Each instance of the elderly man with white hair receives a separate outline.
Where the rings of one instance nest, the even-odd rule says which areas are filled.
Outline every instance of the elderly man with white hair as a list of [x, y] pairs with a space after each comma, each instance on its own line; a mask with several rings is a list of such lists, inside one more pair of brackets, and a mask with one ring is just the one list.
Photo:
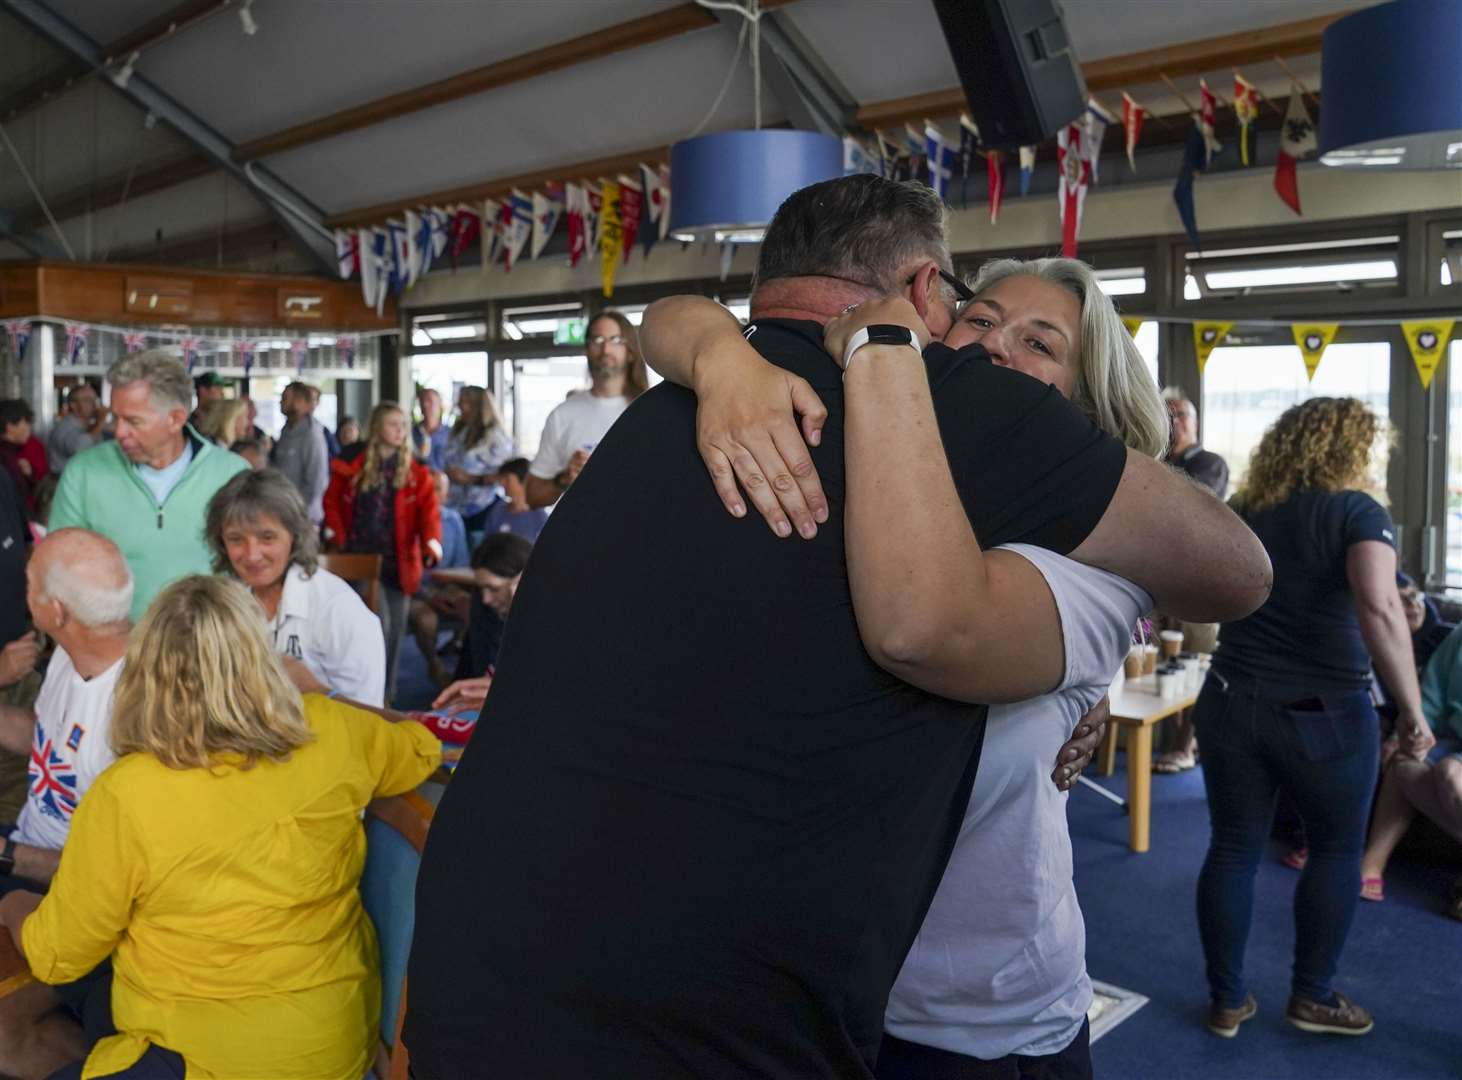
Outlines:
[[128, 355], [110, 368], [111, 407], [115, 420], [115, 439], [74, 456], [63, 474], [53, 502], [49, 523], [51, 528], [81, 527], [101, 534], [116, 543], [130, 567], [136, 584], [131, 617], [138, 620], [154, 596], [170, 582], [188, 574], [210, 572], [210, 550], [202, 535], [207, 505], [214, 493], [236, 473], [249, 467], [245, 459], [210, 444], [187, 425], [193, 387], [183, 364], [162, 349]]
[[[57, 869], [75, 811], [90, 786], [115, 758], [108, 739], [113, 695], [123, 665], [131, 624], [128, 614], [133, 602], [133, 577], [119, 548], [104, 536], [71, 527], [53, 532], [37, 546], [27, 568], [27, 603], [35, 626], [58, 644], [33, 709], [0, 706], [0, 747], [30, 757], [27, 800], [14, 826], [6, 830], [0, 856], [0, 894], [19, 889], [45, 891]], [[81, 1027], [58, 1006], [63, 1004], [78, 1016], [91, 1011], [90, 1000], [104, 1001], [109, 984], [105, 967], [75, 983], [55, 988], [38, 983], [27, 984], [0, 1000], [0, 1072], [17, 1076], [45, 1075], [86, 1053]]]

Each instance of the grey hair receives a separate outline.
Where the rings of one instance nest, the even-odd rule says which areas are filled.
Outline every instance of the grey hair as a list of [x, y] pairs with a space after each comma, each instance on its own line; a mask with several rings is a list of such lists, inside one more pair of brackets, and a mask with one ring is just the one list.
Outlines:
[[781, 277], [831, 276], [863, 284], [887, 293], [898, 293], [904, 286], [898, 275], [913, 260], [930, 259], [947, 271], [951, 266], [946, 231], [947, 211], [941, 199], [925, 184], [889, 180], [866, 173], [817, 183], [793, 193], [780, 206], [763, 239], [752, 289]]
[[224, 531], [233, 524], [253, 524], [263, 515], [274, 516], [292, 536], [291, 564], [300, 566], [309, 577], [318, 569], [320, 552], [317, 532], [310, 520], [303, 499], [292, 482], [275, 468], [238, 472], [215, 493], [208, 504], [204, 533], [213, 554], [212, 567], [216, 573], [234, 575], [223, 538]]
[[[40, 587], [45, 597], [63, 606], [72, 619], [90, 629], [128, 625], [134, 596], [134, 580], [129, 565], [114, 544], [105, 538], [79, 529], [63, 529], [49, 535], [59, 545], [48, 564]], [[109, 550], [105, 555], [98, 550], [99, 542]], [[69, 548], [73, 557], [69, 560], [64, 557]], [[75, 545], [68, 543], [69, 538], [82, 542]]]
[[150, 388], [153, 404], [163, 413], [175, 408], [181, 408], [186, 412], [192, 407], [193, 384], [183, 363], [164, 349], [152, 349], [125, 356], [112, 365], [107, 374], [107, 379], [114, 389], [138, 382], [146, 382]]
[[1081, 311], [1078, 373], [1071, 399], [1097, 426], [1138, 452], [1158, 459], [1166, 452], [1170, 435], [1170, 420], [1157, 387], [1138, 348], [1089, 264], [1070, 258], [1045, 258], [1031, 260], [997, 259], [983, 264], [969, 285], [977, 295], [1002, 280], [1017, 276], [1033, 277], [1066, 289], [1078, 299]]

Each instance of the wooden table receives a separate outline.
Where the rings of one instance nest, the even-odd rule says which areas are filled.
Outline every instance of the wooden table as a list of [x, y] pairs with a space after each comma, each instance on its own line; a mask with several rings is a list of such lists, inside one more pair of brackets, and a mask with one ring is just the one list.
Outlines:
[[[1123, 680], [1119, 674], [1110, 691], [1111, 722], [1127, 731], [1128, 796], [1125, 804], [1130, 816], [1130, 847], [1134, 852], [1145, 853], [1150, 848], [1152, 729], [1161, 720], [1181, 713], [1196, 702], [1196, 692], [1183, 691], [1178, 697], [1164, 699], [1158, 695], [1155, 676], [1146, 676], [1133, 680]], [[1116, 732], [1112, 727], [1102, 748], [1098, 775], [1111, 776], [1115, 768]]]

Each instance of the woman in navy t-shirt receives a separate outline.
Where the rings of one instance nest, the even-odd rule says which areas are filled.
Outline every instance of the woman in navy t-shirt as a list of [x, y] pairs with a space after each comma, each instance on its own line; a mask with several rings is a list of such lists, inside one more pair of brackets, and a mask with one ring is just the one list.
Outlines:
[[1356, 907], [1366, 823], [1379, 762], [1378, 719], [1369, 694], [1371, 664], [1396, 694], [1403, 753], [1423, 757], [1432, 739], [1422, 716], [1408, 628], [1395, 585], [1394, 527], [1384, 507], [1356, 488], [1365, 483], [1379, 422], [1360, 400], [1318, 397], [1291, 408], [1267, 431], [1253, 455], [1245, 485], [1232, 503], [1264, 544], [1272, 562], [1275, 582], [1269, 600], [1252, 616], [1223, 626], [1212, 671], [1194, 711], [1213, 830], [1198, 887], [1198, 911], [1211, 997], [1209, 1028], [1228, 1037], [1257, 1010], [1243, 977], [1243, 958], [1252, 916], [1254, 877], [1272, 822], [1276, 793], [1281, 787], [1294, 799], [1309, 837], [1309, 856], [1295, 898], [1296, 949], [1287, 1019], [1305, 1031], [1363, 1034], [1373, 1026], [1371, 1015], [1330, 987]]

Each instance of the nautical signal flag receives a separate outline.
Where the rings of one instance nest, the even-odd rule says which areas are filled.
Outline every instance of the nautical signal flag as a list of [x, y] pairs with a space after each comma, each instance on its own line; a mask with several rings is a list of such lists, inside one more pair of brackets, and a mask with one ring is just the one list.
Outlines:
[[1209, 357], [1215, 348], [1219, 346], [1234, 324], [1230, 322], [1195, 322], [1192, 327], [1198, 368], [1201, 377]]
[[1186, 233], [1195, 249], [1201, 251], [1201, 241], [1197, 225], [1193, 186], [1196, 173], [1205, 169], [1205, 143], [1201, 128], [1196, 122], [1187, 134], [1181, 166], [1173, 191], [1173, 197]]
[[1145, 320], [1139, 317], [1122, 317], [1122, 321], [1130, 336], [1135, 338], [1140, 328]]
[[1139, 139], [1143, 121], [1146, 115], [1146, 110], [1135, 102], [1127, 93], [1123, 91], [1123, 112], [1122, 119], [1125, 136], [1126, 155], [1131, 169], [1135, 175], [1135, 148]]
[[1076, 257], [1084, 202], [1091, 179], [1091, 163], [1085, 150], [1086, 129], [1082, 123], [1072, 123], [1058, 131], [1059, 208], [1063, 235], [1062, 256], [1069, 258]]
[[1324, 351], [1333, 340], [1339, 328], [1339, 323], [1326, 324], [1294, 324], [1291, 328], [1295, 342], [1301, 353], [1307, 372], [1308, 380], [1312, 381]]
[[615, 275], [622, 249], [623, 237], [620, 215], [621, 192], [618, 183], [606, 179], [600, 187], [601, 200], [599, 222], [602, 291], [606, 298], [612, 297]]
[[1239, 136], [1241, 161], [1244, 166], [1249, 166], [1251, 162], [1254, 127], [1259, 111], [1259, 92], [1255, 86], [1235, 71], [1234, 100], [1236, 116], [1239, 126]]
[[1305, 107], [1301, 93], [1297, 89], [1292, 91], [1283, 123], [1281, 141], [1277, 158], [1273, 184], [1277, 194], [1297, 214], [1301, 214], [1296, 172], [1296, 162], [1317, 148], [1315, 127]]
[[1205, 81], [1200, 79], [1200, 108], [1198, 116], [1198, 124], [1204, 138], [1205, 148], [1204, 169], [1211, 164], [1212, 156], [1223, 149], [1215, 135], [1216, 119], [1216, 97], [1207, 86]]
[[1429, 388], [1436, 369], [1451, 335], [1456, 320], [1416, 320], [1402, 322], [1401, 327], [1412, 355], [1413, 360], [1424, 388]]

